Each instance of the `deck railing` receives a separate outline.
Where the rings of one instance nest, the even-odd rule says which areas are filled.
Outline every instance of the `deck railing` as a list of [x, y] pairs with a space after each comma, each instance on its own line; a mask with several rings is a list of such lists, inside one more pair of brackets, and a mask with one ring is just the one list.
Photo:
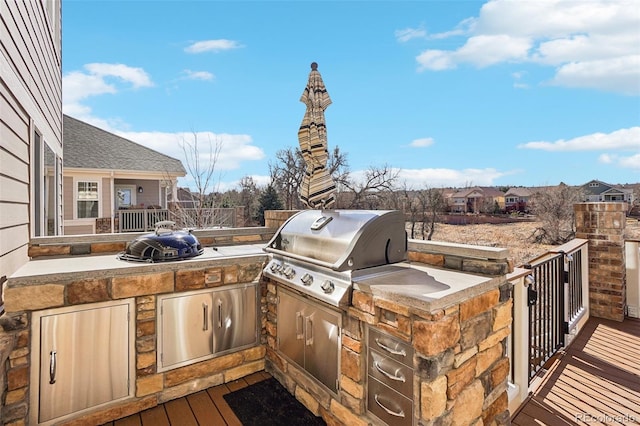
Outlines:
[[205, 209], [191, 208], [181, 208], [176, 211], [172, 211], [163, 209], [144, 209], [118, 210], [118, 232], [141, 232], [154, 230], [157, 222], [169, 220], [174, 221], [178, 228], [204, 229], [209, 228], [231, 228], [235, 227], [235, 214], [236, 210], [233, 208], [209, 208]]
[[134, 209], [130, 210], [118, 210], [118, 232], [141, 232], [154, 230], [155, 224], [161, 221], [171, 220], [169, 210], [155, 209]]
[[508, 341], [512, 369], [510, 377], [510, 391], [517, 392], [520, 398], [514, 398], [515, 407], [525, 398], [532, 382], [538, 373], [559, 349], [567, 346], [588, 319], [588, 265], [584, 259], [588, 259], [588, 240], [575, 239], [570, 242], [558, 247], [539, 257], [531, 260], [525, 267], [518, 268], [510, 277], [510, 281], [513, 285], [513, 324], [512, 333]]

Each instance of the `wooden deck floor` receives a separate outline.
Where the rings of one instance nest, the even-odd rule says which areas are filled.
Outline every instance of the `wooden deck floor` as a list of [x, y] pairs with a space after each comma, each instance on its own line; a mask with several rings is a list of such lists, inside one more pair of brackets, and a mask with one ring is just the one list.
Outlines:
[[245, 387], [271, 377], [268, 373], [262, 371], [238, 380], [204, 390], [188, 396], [173, 400], [136, 414], [106, 424], [105, 426], [224, 426], [243, 426], [224, 399], [223, 395]]
[[640, 424], [640, 320], [630, 319], [620, 322], [591, 318], [571, 345], [561, 355], [554, 359], [530, 398], [512, 418], [512, 424], [517, 426], [540, 425], [575, 425], [594, 424], [629, 425]]

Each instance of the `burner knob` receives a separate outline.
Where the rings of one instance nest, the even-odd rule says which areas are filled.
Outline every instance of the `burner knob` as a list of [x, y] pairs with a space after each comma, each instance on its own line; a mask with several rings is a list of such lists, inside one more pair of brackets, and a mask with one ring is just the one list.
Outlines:
[[335, 286], [330, 280], [326, 280], [322, 283], [321, 288], [324, 292], [324, 293], [328, 294], [333, 292], [335, 288]]
[[310, 286], [313, 282], [313, 278], [309, 273], [305, 273], [301, 278], [301, 282], [306, 286]]
[[282, 273], [283, 268], [282, 264], [280, 264], [275, 262], [271, 265], [270, 270], [274, 273]]
[[287, 266], [286, 268], [285, 266], [283, 273], [287, 278], [291, 279], [295, 276], [296, 272], [295, 271], [291, 266]]

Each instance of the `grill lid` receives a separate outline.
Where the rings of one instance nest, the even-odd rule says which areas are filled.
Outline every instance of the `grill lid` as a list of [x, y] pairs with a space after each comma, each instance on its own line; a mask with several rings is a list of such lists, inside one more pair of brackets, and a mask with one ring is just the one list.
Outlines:
[[301, 260], [338, 271], [354, 270], [406, 260], [407, 242], [403, 213], [393, 210], [304, 210], [289, 218], [276, 233], [265, 249], [265, 251]]
[[118, 254], [117, 258], [122, 260], [153, 263], [180, 260], [202, 255], [203, 250], [197, 238], [190, 231], [178, 231], [174, 230], [175, 222], [169, 221], [156, 222], [154, 233], [146, 234], [135, 239], [128, 244], [125, 251]]

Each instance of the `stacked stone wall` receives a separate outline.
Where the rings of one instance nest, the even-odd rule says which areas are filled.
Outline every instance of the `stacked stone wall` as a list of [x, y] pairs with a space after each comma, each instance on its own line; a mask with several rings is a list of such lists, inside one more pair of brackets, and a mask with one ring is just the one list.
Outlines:
[[268, 371], [281, 381], [289, 391], [314, 413], [320, 416], [330, 425], [367, 425], [373, 421], [366, 411], [366, 357], [365, 326], [372, 326], [411, 344], [415, 350], [414, 360], [414, 415], [416, 424], [429, 425], [500, 425], [509, 423], [507, 380], [510, 368], [506, 352], [506, 341], [511, 332], [512, 309], [511, 286], [506, 283], [469, 300], [434, 312], [427, 312], [373, 296], [354, 289], [351, 306], [343, 316], [339, 377], [340, 389], [335, 396], [302, 373], [298, 366], [289, 362], [277, 352], [277, 320], [276, 316], [277, 284], [268, 280], [265, 285], [267, 307], [265, 343]]
[[1, 319], [0, 343], [13, 349], [0, 357], [6, 372], [6, 395], [1, 410], [0, 423], [7, 426], [22, 426], [29, 424], [30, 410], [38, 410], [29, 406], [30, 391], [30, 369], [38, 367], [31, 365], [31, 349], [35, 347], [31, 341], [31, 311], [133, 298], [135, 302], [135, 376], [132, 381], [134, 397], [130, 399], [106, 408], [94, 410], [78, 418], [56, 423], [67, 425], [101, 424], [151, 408], [161, 403], [246, 376], [265, 369], [265, 346], [260, 344], [254, 347], [164, 372], [158, 372], [157, 359], [157, 295], [237, 284], [254, 282], [259, 278], [263, 265], [263, 259], [240, 260], [236, 260], [213, 267], [172, 271], [135, 275], [21, 286], [9, 286], [5, 293], [5, 301], [8, 312]]

